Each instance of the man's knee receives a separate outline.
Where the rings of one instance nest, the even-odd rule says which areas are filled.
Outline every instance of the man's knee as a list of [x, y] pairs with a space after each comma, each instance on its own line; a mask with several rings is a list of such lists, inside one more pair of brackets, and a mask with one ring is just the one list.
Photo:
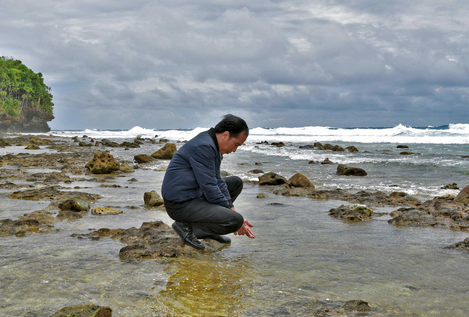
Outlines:
[[233, 222], [233, 232], [234, 232], [240, 229], [244, 223], [244, 218], [241, 214], [237, 213], [236, 212], [235, 218]]
[[237, 176], [230, 176], [225, 178], [224, 178], [233, 201], [234, 201], [241, 192], [243, 188], [243, 182], [241, 178]]

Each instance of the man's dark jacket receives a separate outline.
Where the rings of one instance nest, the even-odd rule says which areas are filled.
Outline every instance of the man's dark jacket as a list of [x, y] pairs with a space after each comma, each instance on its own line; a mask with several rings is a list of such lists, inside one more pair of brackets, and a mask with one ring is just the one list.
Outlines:
[[164, 177], [162, 188], [162, 193], [164, 201], [177, 202], [184, 202], [190, 200], [199, 198], [203, 195], [208, 202], [229, 208], [233, 206], [229, 192], [225, 181], [220, 177], [220, 168], [222, 157], [218, 148], [218, 143], [213, 128], [199, 134], [181, 147], [171, 160]]

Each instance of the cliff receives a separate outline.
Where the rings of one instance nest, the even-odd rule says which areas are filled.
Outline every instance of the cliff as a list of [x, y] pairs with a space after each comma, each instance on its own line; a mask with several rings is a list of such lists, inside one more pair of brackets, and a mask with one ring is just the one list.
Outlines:
[[51, 130], [47, 122], [48, 122], [55, 118], [52, 114], [37, 107], [33, 106], [29, 103], [26, 103], [21, 112], [16, 116], [12, 116], [4, 112], [0, 112], [0, 132], [8, 132], [12, 133], [19, 132], [48, 132]]
[[53, 106], [51, 88], [45, 85], [42, 73], [35, 73], [20, 61], [2, 56], [0, 58], [0, 132], [47, 132], [51, 130], [47, 123], [53, 119]]

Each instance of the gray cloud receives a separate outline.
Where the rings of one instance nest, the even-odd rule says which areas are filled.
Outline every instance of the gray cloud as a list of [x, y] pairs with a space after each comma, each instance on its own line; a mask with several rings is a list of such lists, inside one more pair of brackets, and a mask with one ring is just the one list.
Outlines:
[[223, 114], [229, 112], [244, 116], [251, 126], [289, 126], [312, 125], [347, 126], [439, 125], [469, 121], [467, 110], [469, 71], [468, 47], [469, 41], [469, 4], [461, 0], [442, 1], [424, 0], [414, 3], [399, 1], [388, 2], [339, 0], [333, 1], [183, 1], [53, 1], [40, 1], [6, 1], [0, 14], [0, 27], [4, 30], [0, 42], [0, 55], [13, 56], [37, 72], [42, 72], [54, 95], [56, 119], [50, 123], [53, 129], [108, 128], [130, 128], [136, 125], [151, 128], [188, 128], [213, 125]]

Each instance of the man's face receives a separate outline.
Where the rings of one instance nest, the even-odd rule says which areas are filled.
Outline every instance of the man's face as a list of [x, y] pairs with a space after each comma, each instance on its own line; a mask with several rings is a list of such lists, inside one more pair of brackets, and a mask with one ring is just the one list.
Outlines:
[[221, 154], [228, 154], [234, 152], [236, 152], [237, 148], [244, 143], [248, 136], [244, 133], [240, 133], [237, 137], [230, 137], [230, 132], [226, 131], [221, 134], [219, 141], [219, 149]]

